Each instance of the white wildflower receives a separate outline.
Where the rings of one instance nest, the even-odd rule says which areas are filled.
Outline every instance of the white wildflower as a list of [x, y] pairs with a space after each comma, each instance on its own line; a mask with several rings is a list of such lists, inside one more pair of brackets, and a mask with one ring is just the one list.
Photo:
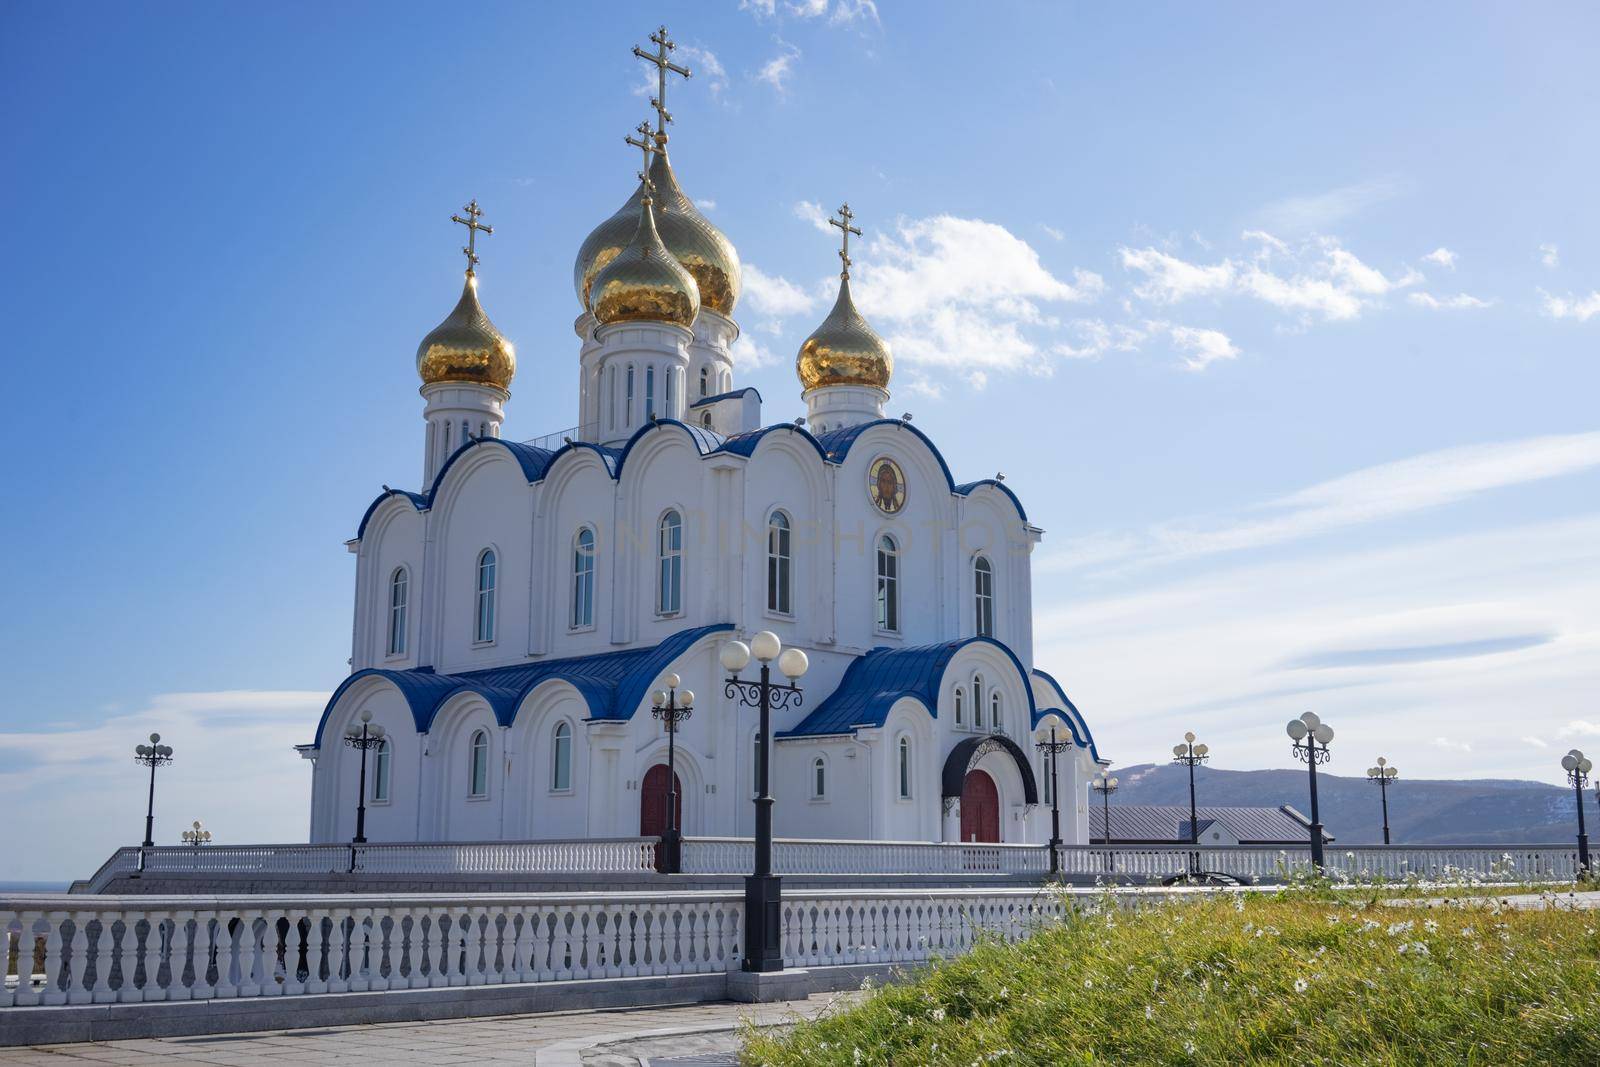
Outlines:
[[1086, 978], [1083, 984], [1085, 989], [1089, 989], [1093, 987], [1093, 983], [1092, 979], [1088, 979]]
[[934, 1008], [930, 1014], [930, 1019], [935, 1022], [942, 1022], [946, 1017], [946, 1011], [942, 1008]]
[[1305, 993], [1309, 986], [1309, 983], [1303, 978], [1297, 978], [1294, 983], [1294, 989], [1296, 993]]

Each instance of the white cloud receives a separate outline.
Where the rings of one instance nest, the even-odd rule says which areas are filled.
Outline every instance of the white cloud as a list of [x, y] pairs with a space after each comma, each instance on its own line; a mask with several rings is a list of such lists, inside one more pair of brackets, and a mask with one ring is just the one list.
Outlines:
[[1544, 311], [1550, 316], [1557, 319], [1572, 318], [1584, 323], [1594, 316], [1600, 315], [1600, 290], [1595, 291], [1586, 297], [1560, 297], [1541, 291], [1544, 298]]
[[861, 22], [869, 22], [880, 25], [880, 19], [875, 0], [837, 0], [829, 20], [830, 25], [851, 25]]
[[1542, 749], [1548, 747], [1548, 742], [1538, 737], [1530, 735], [1523, 735], [1520, 739], [1523, 743], [1533, 747]]
[[1427, 262], [1431, 262], [1448, 269], [1454, 269], [1457, 256], [1454, 252], [1444, 247], [1439, 247], [1421, 258]]
[[1559, 266], [1559, 248], [1554, 244], [1546, 243], [1539, 246], [1541, 262], [1547, 268], [1553, 269]]
[[[716, 55], [708, 49], [694, 45], [679, 45], [677, 50], [681, 59], [686, 60], [683, 65], [692, 70], [694, 78], [703, 79], [713, 99], [720, 99], [728, 86], [728, 79], [726, 71]], [[652, 73], [651, 80], [652, 87], [656, 85], [656, 77]], [[651, 95], [656, 91], [652, 88]]]
[[1040, 228], [1045, 234], [1053, 240], [1058, 242], [1063, 241], [1065, 237], [1065, 233], [1061, 230], [1050, 225], [1041, 223]]
[[785, 9], [791, 14], [801, 18], [812, 18], [826, 15], [828, 8], [828, 0], [799, 0], [795, 2], [791, 0], [786, 0]]
[[1481, 299], [1462, 292], [1454, 296], [1436, 297], [1426, 292], [1413, 292], [1408, 295], [1408, 301], [1414, 305], [1432, 310], [1451, 309], [1476, 309], [1490, 307], [1494, 301]]
[[1210, 266], [1193, 264], [1153, 248], [1133, 249], [1124, 247], [1120, 251], [1122, 267], [1144, 275], [1144, 280], [1133, 287], [1138, 296], [1156, 303], [1171, 303], [1202, 296], [1216, 295], [1228, 291], [1235, 282], [1235, 266], [1229, 260]]
[[1470, 743], [1463, 741], [1455, 740], [1441, 736], [1437, 736], [1430, 743], [1437, 748], [1465, 753], [1473, 751]]
[[1327, 229], [1369, 207], [1394, 197], [1403, 190], [1399, 182], [1389, 179], [1381, 179], [1346, 186], [1322, 193], [1286, 198], [1267, 205], [1257, 214], [1266, 229], [1297, 234]]
[[1173, 341], [1184, 352], [1183, 363], [1189, 369], [1195, 371], [1203, 370], [1214, 361], [1237, 358], [1239, 351], [1225, 334], [1216, 330], [1176, 326], [1171, 328], [1170, 335]]
[[1600, 736], [1600, 723], [1591, 722], [1586, 720], [1576, 719], [1570, 721], [1558, 731], [1562, 737], [1581, 736]]
[[809, 223], [820, 232], [831, 234], [835, 232], [829, 222], [830, 215], [819, 203], [805, 200], [801, 200], [794, 205], [793, 210], [796, 217]]
[[776, 6], [776, 0], [740, 0], [738, 9], [749, 11], [759, 18], [771, 17], [775, 14]]
[[780, 39], [775, 39], [780, 49], [779, 53], [765, 63], [755, 75], [756, 79], [767, 84], [780, 96], [787, 96], [790, 80], [793, 75], [795, 66], [801, 54], [798, 48]]
[[704, 198], [694, 199], [695, 205], [703, 211], [715, 211], [718, 205], [715, 200]]
[[743, 287], [742, 298], [747, 307], [761, 315], [780, 319], [786, 316], [812, 311], [817, 302], [813, 295], [782, 276], [769, 275], [753, 263], [747, 262], [743, 264]]
[[779, 361], [778, 356], [769, 348], [748, 333], [742, 333], [732, 346], [731, 351], [736, 366], [742, 370], [755, 369], [776, 365]]

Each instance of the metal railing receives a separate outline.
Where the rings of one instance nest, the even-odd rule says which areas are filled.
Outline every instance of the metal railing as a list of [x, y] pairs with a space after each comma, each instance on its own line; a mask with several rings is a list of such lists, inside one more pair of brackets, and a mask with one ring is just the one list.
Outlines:
[[551, 451], [556, 451], [563, 447], [569, 440], [573, 442], [592, 442], [598, 440], [599, 432], [599, 423], [580, 425], [553, 432], [526, 440], [520, 443]]

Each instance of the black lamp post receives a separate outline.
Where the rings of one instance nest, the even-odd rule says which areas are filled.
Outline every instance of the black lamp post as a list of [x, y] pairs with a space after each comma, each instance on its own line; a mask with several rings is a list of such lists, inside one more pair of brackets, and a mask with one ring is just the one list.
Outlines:
[[1561, 765], [1566, 772], [1569, 783], [1574, 786], [1577, 803], [1578, 844], [1580, 877], [1588, 873], [1590, 866], [1590, 856], [1583, 809], [1583, 790], [1587, 782], [1587, 775], [1594, 765], [1580, 750], [1574, 749], [1562, 758]]
[[694, 695], [689, 689], [677, 690], [682, 681], [675, 672], [662, 679], [667, 689], [655, 691], [652, 698], [652, 715], [664, 723], [668, 734], [668, 782], [667, 827], [660, 840], [660, 869], [662, 873], [676, 874], [681, 872], [681, 828], [678, 824], [679, 795], [675, 766], [675, 736], [678, 723], [691, 718]]
[[[1185, 764], [1188, 768], [1191, 817], [1190, 822], [1190, 843], [1198, 847], [1198, 826], [1195, 781], [1195, 767], [1208, 760], [1208, 744], [1195, 744], [1195, 733], [1186, 731], [1183, 743], [1173, 746], [1174, 764]], [[1199, 853], [1197, 851], [1191, 854], [1192, 873], [1199, 874], [1201, 869]]]
[[150, 772], [144, 840], [143, 847], [150, 848], [154, 846], [153, 835], [153, 799], [155, 783], [155, 771], [157, 767], [172, 762], [173, 750], [170, 746], [160, 744], [160, 733], [150, 733], [149, 744], [136, 745], [136, 762], [149, 767]]
[[1107, 777], [1103, 769], [1091, 783], [1091, 788], [1102, 796], [1103, 814], [1103, 841], [1107, 845], [1106, 856], [1107, 871], [1111, 871], [1113, 867], [1113, 853], [1109, 847], [1111, 842], [1109, 830], [1109, 795], [1117, 790], [1118, 782], [1116, 777]]
[[[773, 972], [783, 970], [781, 938], [781, 879], [772, 874], [772, 804], [769, 779], [771, 756], [771, 713], [802, 705], [802, 691], [794, 684], [810, 666], [804, 652], [797, 648], [783, 649], [779, 638], [768, 630], [756, 634], [748, 647], [738, 640], [725, 643], [718, 657], [729, 674], [725, 686], [726, 697], [759, 709], [759, 737], [755, 815], [754, 871], [745, 881], [745, 949], [741, 967], [746, 972]], [[745, 681], [738, 676], [753, 656], [761, 663], [758, 681]], [[791, 684], [772, 683], [770, 665], [774, 659]]]
[[384, 728], [380, 725], [371, 724], [372, 712], [364, 709], [360, 715], [360, 726], [353, 723], [345, 730], [344, 743], [360, 751], [360, 764], [356, 826], [352, 842], [350, 871], [356, 870], [356, 846], [367, 843], [364, 833], [366, 764], [368, 751], [377, 749], [384, 741]]
[[1370, 768], [1366, 771], [1369, 779], [1379, 784], [1382, 803], [1383, 831], [1384, 844], [1388, 846], [1391, 842], [1386, 793], [1388, 784], [1397, 776], [1397, 769], [1387, 763], [1386, 759], [1380, 756], [1377, 760], [1376, 766]]
[[1328, 746], [1334, 736], [1333, 728], [1324, 722], [1313, 712], [1307, 712], [1287, 723], [1286, 730], [1292, 741], [1292, 749], [1297, 758], [1307, 763], [1309, 769], [1311, 820], [1309, 831], [1312, 862], [1320, 870], [1324, 863], [1323, 830], [1319, 815], [1316, 779], [1316, 767], [1332, 758]]
[[1050, 873], [1053, 877], [1059, 874], [1060, 866], [1059, 850], [1062, 844], [1059, 816], [1059, 787], [1058, 756], [1061, 751], [1072, 747], [1073, 743], [1070, 739], [1058, 741], [1056, 727], [1051, 725], [1048, 740], [1040, 740], [1035, 743], [1037, 749], [1048, 754], [1051, 791], [1052, 834], [1049, 842], [1050, 856]]

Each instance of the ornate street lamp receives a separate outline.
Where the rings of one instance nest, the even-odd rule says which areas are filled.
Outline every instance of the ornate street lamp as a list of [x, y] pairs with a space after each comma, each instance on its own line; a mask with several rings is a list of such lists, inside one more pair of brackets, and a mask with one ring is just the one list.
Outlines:
[[[363, 710], [360, 714], [360, 725], [350, 724], [345, 731], [344, 743], [360, 751], [360, 770], [358, 782], [358, 800], [355, 833], [352, 839], [352, 846], [366, 843], [364, 832], [366, 764], [368, 751], [377, 749], [383, 742], [385, 730], [381, 725], [371, 724], [372, 714], [371, 710]], [[355, 851], [352, 847], [351, 870], [355, 870]]]
[[1593, 762], [1579, 750], [1574, 749], [1562, 758], [1561, 765], [1566, 772], [1569, 783], [1574, 786], [1577, 802], [1578, 844], [1580, 877], [1588, 872], [1590, 865], [1590, 857], [1582, 803], [1583, 799], [1583, 790], [1587, 782], [1587, 775], [1593, 767]]
[[1386, 793], [1388, 784], [1396, 777], [1398, 773], [1396, 768], [1388, 764], [1386, 758], [1379, 756], [1376, 766], [1367, 769], [1367, 774], [1369, 779], [1379, 784], [1382, 803], [1383, 827], [1383, 837], [1385, 846], [1391, 843]]
[[148, 745], [142, 744], [135, 746], [136, 762], [150, 767], [150, 775], [145, 832], [143, 848], [153, 847], [153, 798], [155, 782], [155, 771], [157, 767], [172, 762], [173, 750], [170, 746], [160, 744], [160, 733], [150, 733]]
[[[755, 634], [749, 646], [736, 640], [724, 643], [718, 657], [729, 676], [724, 687], [727, 698], [739, 700], [746, 707], [759, 707], [758, 761], [753, 874], [745, 879], [745, 951], [741, 966], [746, 972], [773, 972], [783, 970], [781, 939], [781, 879], [772, 874], [772, 798], [768, 790], [771, 755], [770, 713], [802, 705], [802, 691], [795, 683], [809, 668], [806, 654], [798, 648], [783, 649], [779, 638], [768, 630]], [[758, 681], [746, 681], [738, 676], [753, 656], [761, 665]], [[774, 659], [790, 684], [772, 683], [770, 676], [770, 664]]]
[[1320, 822], [1316, 781], [1316, 767], [1332, 758], [1328, 746], [1334, 736], [1334, 730], [1313, 712], [1307, 712], [1287, 723], [1286, 730], [1292, 741], [1292, 749], [1297, 758], [1307, 763], [1309, 769], [1311, 820], [1309, 831], [1312, 862], [1320, 870], [1324, 863], [1323, 828]]
[[667, 689], [656, 691], [652, 697], [652, 715], [665, 724], [669, 739], [667, 825], [660, 842], [660, 869], [662, 873], [681, 873], [681, 829], [678, 824], [679, 795], [675, 765], [675, 736], [678, 723], [689, 719], [692, 715], [694, 695], [690, 689], [678, 690], [681, 680], [675, 672], [662, 679]]
[[1059, 874], [1060, 864], [1059, 850], [1062, 844], [1059, 817], [1059, 784], [1058, 761], [1059, 752], [1072, 747], [1073, 743], [1070, 739], [1058, 740], [1056, 727], [1051, 725], [1048, 740], [1041, 740], [1036, 742], [1037, 749], [1048, 754], [1051, 782], [1051, 798], [1052, 832], [1049, 844], [1050, 854], [1050, 873], [1053, 877]]
[[183, 831], [181, 836], [184, 843], [191, 846], [198, 847], [211, 844], [212, 832], [204, 828], [199, 820], [195, 820], [192, 825], [192, 829]]
[[1110, 873], [1114, 868], [1114, 852], [1110, 849], [1109, 818], [1109, 795], [1118, 789], [1118, 777], [1107, 777], [1103, 769], [1095, 779], [1091, 781], [1091, 788], [1102, 795], [1104, 832], [1103, 839], [1107, 847], [1105, 852], [1106, 870]]
[[[1190, 843], [1198, 846], [1198, 826], [1194, 767], [1208, 760], [1208, 744], [1195, 744], [1196, 735], [1192, 732], [1185, 732], [1184, 742], [1173, 747], [1173, 764], [1186, 764], [1188, 768], [1191, 817], [1190, 824]], [[1200, 854], [1196, 852], [1191, 855], [1193, 873], [1200, 874]]]

